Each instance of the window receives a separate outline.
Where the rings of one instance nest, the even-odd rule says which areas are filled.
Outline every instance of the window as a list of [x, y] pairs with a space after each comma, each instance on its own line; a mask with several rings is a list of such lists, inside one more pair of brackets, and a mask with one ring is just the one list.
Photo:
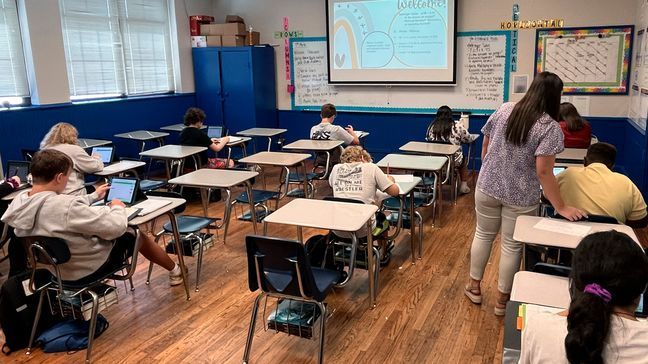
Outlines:
[[26, 71], [16, 4], [16, 0], [0, 0], [0, 107], [7, 104], [14, 105], [24, 103], [26, 98], [29, 97], [29, 89], [27, 80]]
[[173, 67], [170, 45], [170, 26], [167, 0], [60, 0], [64, 41], [71, 99], [81, 99], [170, 92], [174, 90]]

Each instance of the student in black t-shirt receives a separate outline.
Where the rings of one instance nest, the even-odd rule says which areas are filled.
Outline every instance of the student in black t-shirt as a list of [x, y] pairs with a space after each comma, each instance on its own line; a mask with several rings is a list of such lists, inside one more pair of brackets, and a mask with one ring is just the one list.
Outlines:
[[[180, 135], [180, 144], [188, 146], [199, 146], [206, 147], [215, 152], [218, 152], [224, 148], [229, 141], [229, 137], [226, 136], [219, 139], [209, 137], [201, 128], [206, 115], [202, 109], [192, 107], [187, 110], [184, 116], [184, 121], [185, 127]], [[207, 151], [199, 153], [200, 162], [202, 167], [211, 168], [226, 168], [225, 164], [227, 160], [219, 158], [208, 158]], [[230, 159], [228, 167], [233, 167], [234, 163]]]

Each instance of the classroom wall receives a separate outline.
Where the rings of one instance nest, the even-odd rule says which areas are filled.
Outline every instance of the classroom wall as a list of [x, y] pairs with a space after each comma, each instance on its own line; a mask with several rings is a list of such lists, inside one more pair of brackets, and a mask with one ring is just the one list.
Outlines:
[[[458, 31], [492, 30], [498, 29], [501, 21], [511, 20], [512, 14], [512, 6], [514, 2], [520, 5], [520, 15], [523, 20], [543, 18], [564, 18], [567, 27], [581, 26], [635, 24], [634, 8], [637, 0], [604, 1], [600, 0], [574, 0], [570, 1], [552, 0], [539, 1], [535, 0], [500, 1], [484, 0], [458, 0]], [[255, 0], [215, 0], [213, 13], [217, 21], [223, 21], [226, 14], [237, 14], [242, 16], [250, 26], [261, 32], [261, 43], [279, 44], [276, 54], [277, 60], [278, 107], [282, 110], [290, 110], [290, 99], [286, 89], [285, 73], [282, 67], [285, 63], [283, 56], [283, 40], [274, 39], [272, 32], [282, 30], [282, 20], [284, 16], [289, 17], [291, 30], [303, 30], [305, 36], [325, 36], [325, 0], [272, 0], [272, 6], [268, 6]], [[627, 115], [629, 101], [627, 96], [591, 96], [589, 115], [618, 117]], [[513, 74], [526, 74], [533, 77], [535, 30], [519, 30], [519, 51], [518, 72]], [[511, 96], [512, 101], [520, 96]]]

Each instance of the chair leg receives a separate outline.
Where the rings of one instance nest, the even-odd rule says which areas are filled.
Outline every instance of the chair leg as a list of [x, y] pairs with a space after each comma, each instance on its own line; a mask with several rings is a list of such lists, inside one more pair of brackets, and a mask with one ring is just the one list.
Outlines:
[[96, 327], [96, 322], [98, 314], [98, 295], [94, 292], [88, 289], [88, 293], [92, 296], [92, 305], [91, 318], [89, 327], [88, 340], [88, 345], [86, 353], [86, 358], [85, 362], [90, 364], [91, 360], [92, 348]]
[[135, 289], [132, 278], [131, 276], [128, 280], [129, 282], [130, 287], [130, 291], [134, 291]]
[[39, 321], [42, 311], [42, 307], [44, 299], [44, 297], [46, 293], [46, 289], [42, 289], [40, 293], [38, 305], [37, 307], [33, 325], [32, 326], [29, 342], [27, 349], [26, 354], [29, 355], [31, 354], [31, 350], [34, 342], [35, 336]]
[[197, 261], [196, 283], [195, 292], [199, 292], [199, 282], [202, 264], [203, 257], [204, 241], [203, 239], [199, 237], [201, 235], [197, 234], [199, 242], [198, 260]]
[[325, 333], [325, 323], [327, 316], [327, 312], [326, 305], [320, 302], [316, 302], [319, 307], [321, 315], [320, 334], [320, 338], [318, 358], [318, 363], [323, 364], [324, 360], [324, 355]]
[[248, 335], [244, 352], [243, 363], [246, 364], [249, 362], [249, 356], [251, 348], [254, 335], [255, 327], [259, 306], [260, 301], [264, 296], [263, 292], [256, 297], [253, 308], [250, 322], [248, 331]]
[[376, 297], [374, 297], [374, 300], [377, 296], [379, 291], [379, 282], [380, 262], [381, 258], [379, 249], [377, 247], [373, 247], [373, 253], [375, 257], [374, 260], [374, 293]]
[[153, 268], [153, 264], [151, 261], [149, 264], [147, 278], [145, 284], [148, 285], [150, 284], [150, 279], [152, 272]]
[[423, 239], [423, 220], [421, 214], [417, 211], [416, 210], [415, 214], [418, 221], [418, 227], [419, 239], [418, 256], [418, 260], [422, 259]]

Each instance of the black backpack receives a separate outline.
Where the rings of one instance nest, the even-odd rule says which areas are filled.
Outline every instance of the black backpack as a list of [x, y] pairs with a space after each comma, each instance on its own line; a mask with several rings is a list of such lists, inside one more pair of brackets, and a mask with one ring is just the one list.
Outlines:
[[[16, 351], [27, 347], [28, 345], [38, 303], [40, 291], [26, 297], [23, 283], [27, 286], [30, 276], [30, 272], [23, 272], [7, 279], [0, 289], [0, 327], [3, 330], [6, 342], [2, 346], [2, 352], [6, 355]], [[61, 316], [56, 316], [52, 314], [48, 305], [47, 300], [44, 300], [38, 327], [36, 333], [36, 337], [42, 332], [62, 320]]]

